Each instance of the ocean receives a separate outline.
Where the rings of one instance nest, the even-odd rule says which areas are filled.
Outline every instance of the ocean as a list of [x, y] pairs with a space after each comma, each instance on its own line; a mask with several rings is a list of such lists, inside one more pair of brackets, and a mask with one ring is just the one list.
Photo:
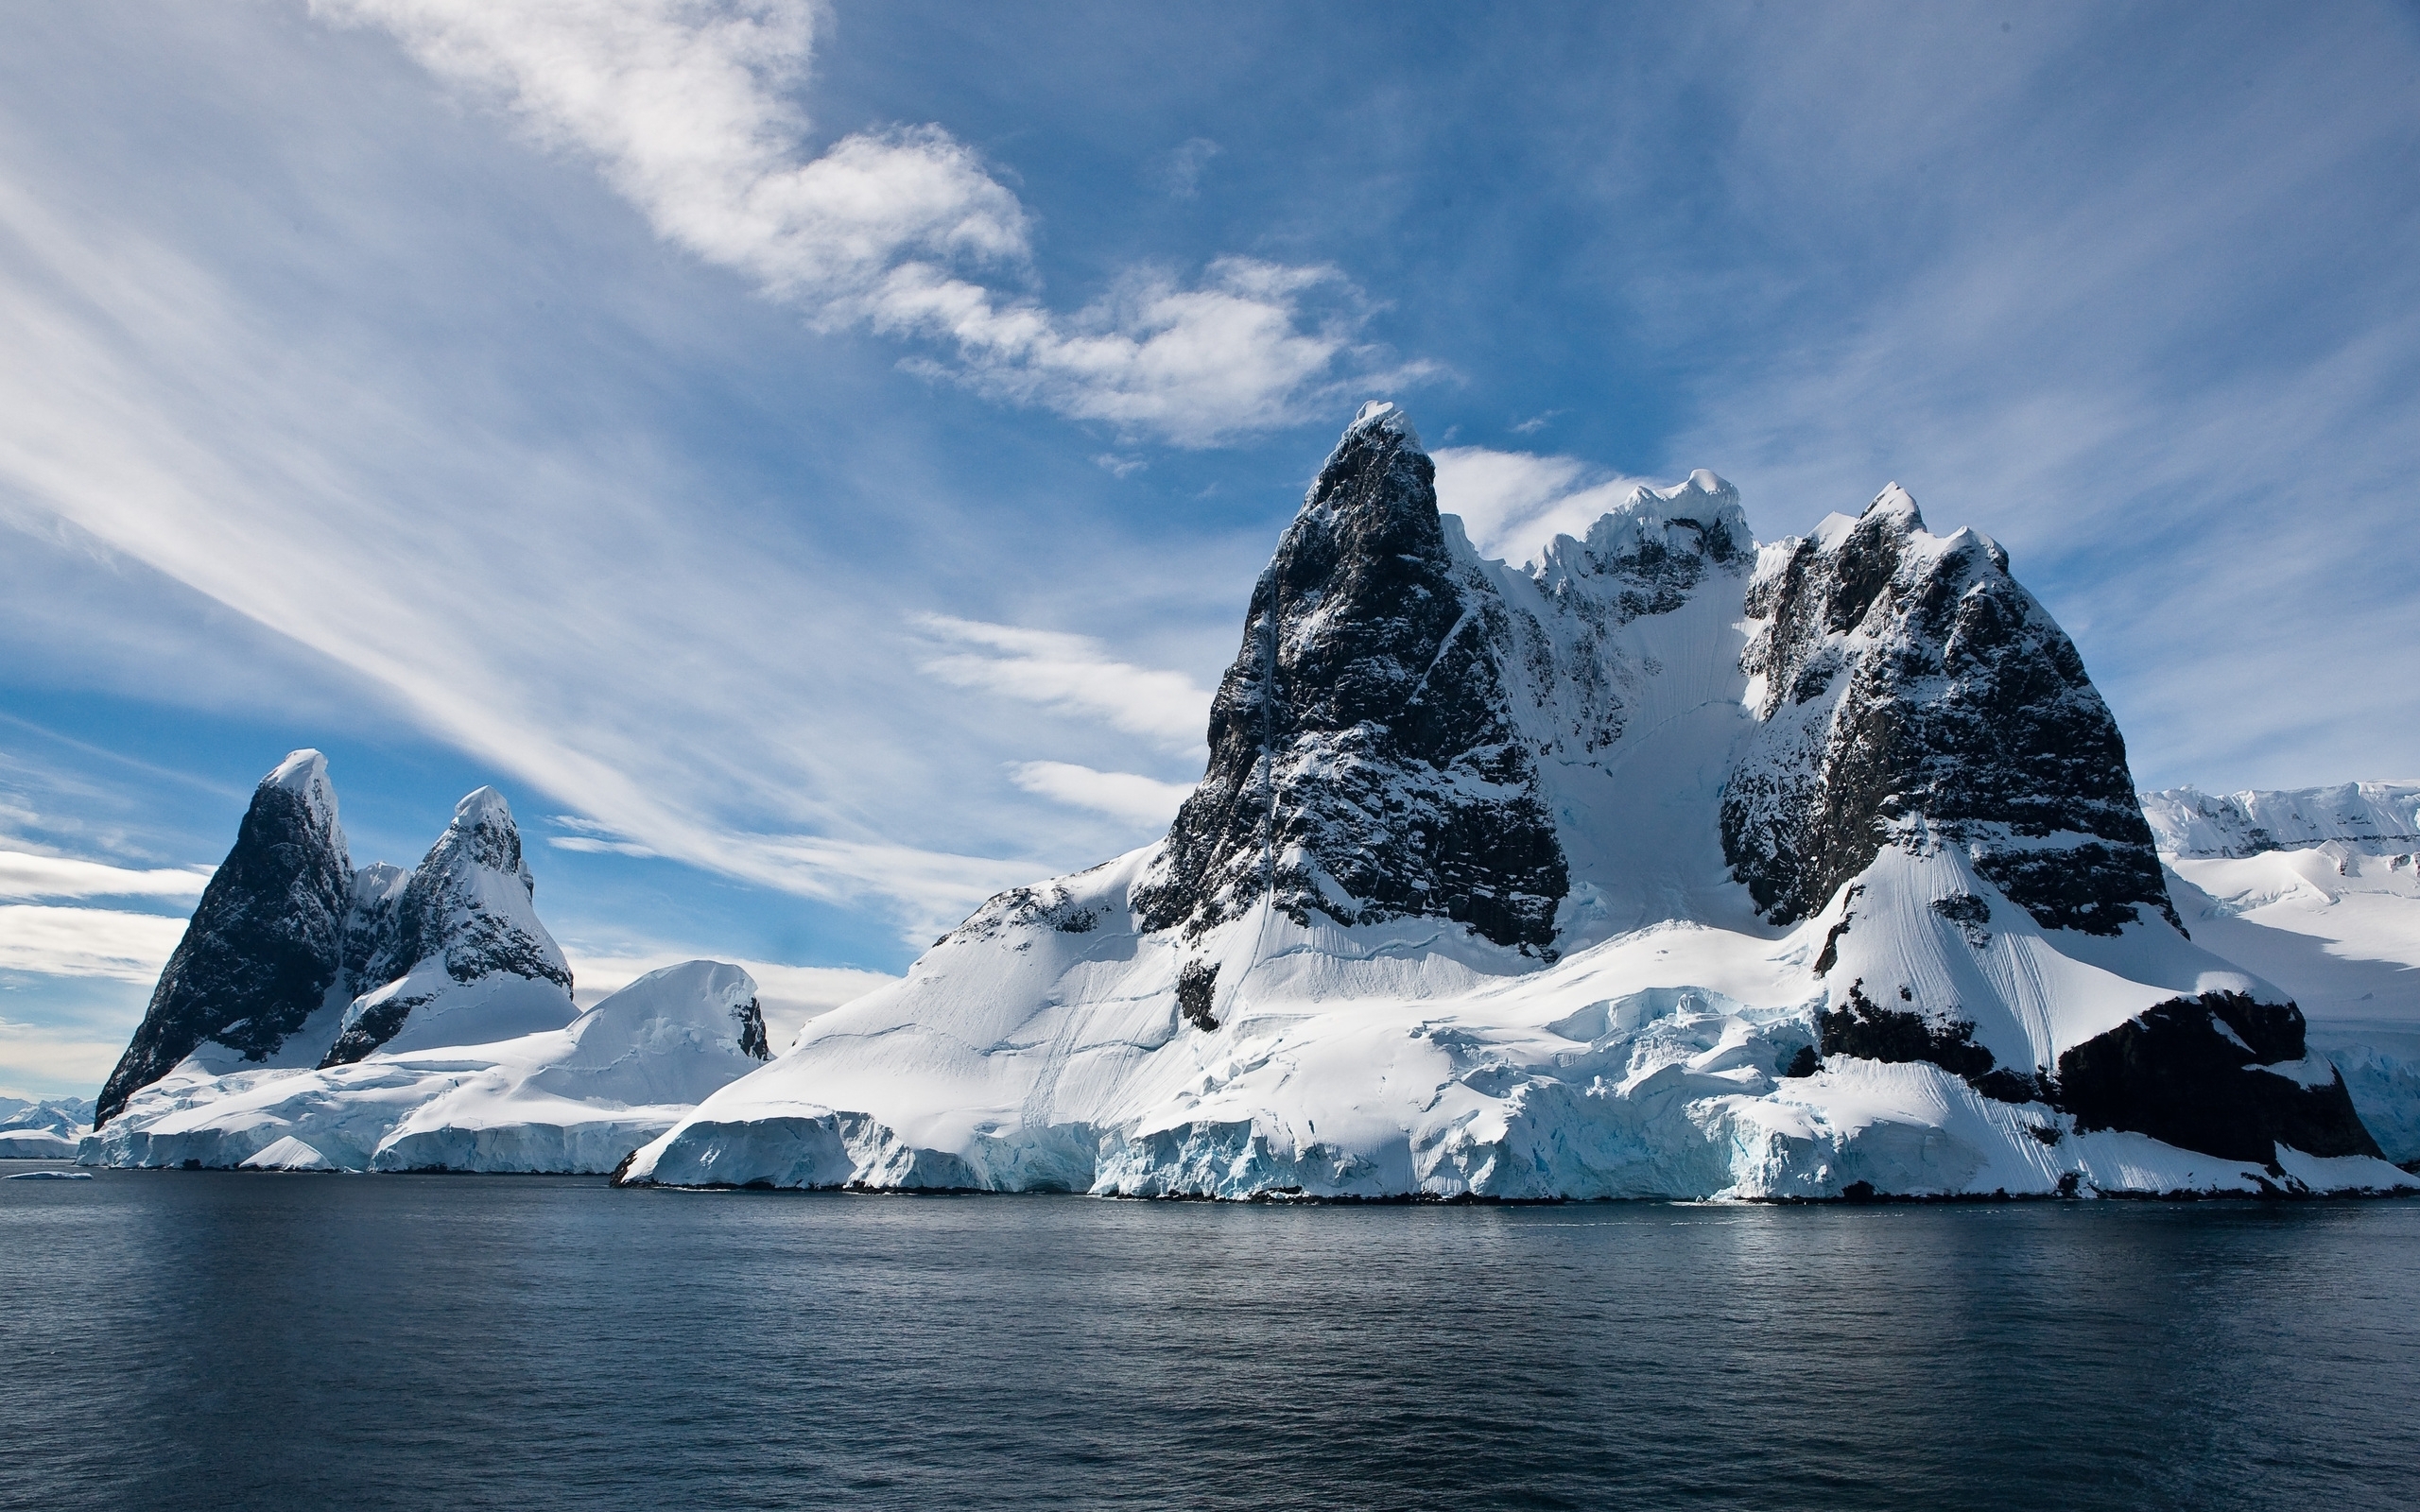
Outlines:
[[35, 1508], [870, 1507], [2409, 1507], [2420, 1503], [2420, 1203], [2086, 1202], [1914, 1206], [1300, 1207], [1018, 1198], [614, 1191], [596, 1179], [103, 1172], [93, 1181], [0, 1180], [0, 1506]]

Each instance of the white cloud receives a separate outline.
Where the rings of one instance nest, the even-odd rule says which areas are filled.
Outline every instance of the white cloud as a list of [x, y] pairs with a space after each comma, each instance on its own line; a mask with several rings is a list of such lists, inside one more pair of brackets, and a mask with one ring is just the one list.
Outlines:
[[1624, 501], [1643, 480], [1614, 474], [1578, 458], [1464, 447], [1441, 449], [1433, 454], [1441, 511], [1459, 515], [1472, 542], [1482, 555], [1518, 561], [1534, 558], [1559, 534], [1583, 539], [1594, 522]]
[[[742, 272], [826, 328], [855, 325], [954, 348], [957, 364], [933, 369], [999, 398], [1197, 446], [1298, 419], [1305, 401], [1333, 387], [1340, 362], [1369, 369], [1375, 353], [1356, 345], [1358, 295], [1334, 269], [1233, 257], [1213, 261], [1198, 282], [1137, 269], [1106, 298], [1068, 317], [983, 279], [994, 274], [1031, 283], [1027, 212], [966, 146], [934, 125], [846, 136], [817, 158], [803, 155], [808, 123], [791, 99], [810, 63], [817, 11], [761, 0], [717, 7], [683, 0], [495, 5], [484, 0], [313, 0], [317, 14], [389, 30], [431, 72], [500, 96], [545, 142], [585, 153], [663, 236], [712, 263]], [[1216, 145], [1194, 141], [1179, 150], [1185, 194]], [[1386, 375], [1395, 385], [1428, 369], [1415, 363]]]
[[6, 1076], [0, 1094], [39, 1098], [61, 1095], [94, 1095], [127, 1048], [124, 1038], [91, 1040], [83, 1028], [25, 1023], [0, 1019], [0, 1076]]
[[72, 977], [96, 977], [148, 985], [155, 980], [186, 930], [186, 919], [104, 909], [26, 904], [0, 904], [0, 970]]
[[1165, 782], [1136, 774], [1098, 770], [1079, 765], [1056, 762], [1028, 762], [1012, 768], [1012, 779], [1020, 788], [1062, 803], [1104, 814], [1139, 825], [1166, 826], [1193, 789], [1192, 785]]
[[991, 692], [1070, 713], [1100, 718], [1122, 731], [1150, 738], [1174, 749], [1199, 747], [1204, 740], [1211, 696], [1181, 673], [1137, 666], [1115, 660], [1100, 642], [1083, 636], [928, 615], [918, 622], [935, 635], [981, 648], [930, 659], [921, 664], [925, 672], [956, 686]]
[[0, 850], [0, 898], [16, 899], [144, 896], [197, 900], [210, 880], [212, 868], [133, 869], [70, 858]]

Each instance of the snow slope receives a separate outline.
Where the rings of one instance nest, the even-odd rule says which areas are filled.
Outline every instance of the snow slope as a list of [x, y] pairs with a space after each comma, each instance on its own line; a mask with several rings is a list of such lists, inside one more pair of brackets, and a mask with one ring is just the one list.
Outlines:
[[764, 1034], [752, 977], [733, 965], [697, 960], [650, 972], [566, 1024], [492, 1042], [385, 1049], [339, 1065], [222, 1069], [211, 1058], [193, 1057], [131, 1097], [121, 1113], [82, 1144], [82, 1163], [119, 1166], [370, 1171], [610, 1172], [633, 1148], [660, 1134], [705, 1096], [762, 1063]]
[[2309, 1040], [2342, 1070], [2360, 1113], [2390, 1160], [2420, 1162], [2420, 785], [2364, 782], [2311, 789], [2210, 795], [2188, 788], [2143, 795], [2145, 811], [2161, 841], [2171, 894], [2196, 940], [2279, 984], [2310, 1018]]
[[[1838, 1196], [1858, 1181], [1895, 1194], [2296, 1189], [2296, 1180], [2255, 1163], [2178, 1151], [2136, 1133], [2076, 1133], [2075, 1119], [2040, 1105], [1991, 1100], [1938, 1066], [1835, 1057], [1813, 1075], [1785, 1075], [1811, 1046], [1826, 988], [1811, 970], [1837, 909], [1774, 940], [1678, 919], [1626, 933], [1542, 968], [1435, 921], [1304, 926], [1266, 910], [1188, 942], [1137, 929], [1129, 900], [1156, 846], [1039, 891], [1039, 913], [994, 902], [926, 954], [903, 982], [813, 1021], [787, 1055], [707, 1099], [682, 1125], [638, 1153], [628, 1178], [680, 1184], [844, 1185], [1245, 1196], [1292, 1191], [1325, 1196]], [[2002, 900], [2008, 926], [1981, 947], [1927, 938], [1940, 918], [1919, 901], [1977, 885], [1953, 853], [1891, 861], [1893, 902], [1850, 939], [1876, 978], [1962, 956], [1971, 990], [2001, 996], [2014, 1024], [2028, 1005], [2063, 990], [2107, 1019], [2200, 987], [2224, 965], [2152, 936], [2103, 944], [2100, 965], [2075, 958]], [[1186, 1022], [1175, 988], [1186, 965], [1219, 967], [1208, 1032]], [[2368, 1160], [2330, 1186], [2420, 1186], [2384, 1162]], [[1093, 927], [1072, 932], [1051, 922], [1088, 914]]]
[[[1370, 405], [1347, 431], [1255, 591], [1241, 648], [1213, 705], [1210, 770], [1165, 840], [1086, 872], [995, 897], [889, 987], [811, 1022], [786, 1055], [720, 1091], [633, 1159], [625, 1178], [671, 1184], [1067, 1190], [1120, 1194], [1557, 1197], [2420, 1189], [2376, 1156], [2277, 990], [2178, 931], [2111, 719], [2067, 643], [1980, 537], [1933, 538], [1899, 490], [1810, 539], [1755, 549], [1731, 489], [1710, 473], [1633, 496], [1581, 540], [1562, 536], [1526, 571], [1481, 559], [1436, 505], [1416, 435], [1392, 406]], [[2196, 1124], [2208, 1106], [2228, 1108], [2203, 1153], [2164, 1144], [2141, 1128]], [[2136, 1085], [2136, 1067], [2196, 1066], [2181, 1110]], [[2052, 1106], [2052, 1078], [2098, 1091], [2091, 1119]], [[2270, 1124], [2313, 1141], [2311, 1152], [2256, 1136]]]
[[36, 1101], [0, 1097], [0, 1159], [72, 1159], [82, 1137], [89, 1132], [95, 1111], [92, 1100], [65, 1098]]

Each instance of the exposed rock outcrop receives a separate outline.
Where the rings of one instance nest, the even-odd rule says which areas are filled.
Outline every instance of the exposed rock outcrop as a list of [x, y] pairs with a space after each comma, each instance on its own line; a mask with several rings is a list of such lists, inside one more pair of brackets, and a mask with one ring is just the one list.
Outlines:
[[235, 843], [205, 889], [184, 936], [163, 971], [143, 1021], [97, 1098], [96, 1123], [107, 1124], [133, 1092], [156, 1080], [207, 1040], [216, 1040], [256, 1060], [274, 1051], [323, 1004], [339, 980], [354, 876], [324, 759], [316, 749], [296, 751], [259, 782], [239, 828]]
[[1746, 611], [1760, 624], [1744, 660], [1763, 730], [1734, 773], [1721, 811], [1722, 840], [1737, 874], [1770, 919], [1789, 923], [1819, 910], [1886, 845], [1948, 841], [1967, 850], [1974, 868], [2046, 926], [2108, 936], [2149, 913], [2175, 924], [2152, 841], [2133, 791], [2122, 737], [2068, 638], [2008, 572], [2008, 556], [1989, 539], [1965, 529], [1943, 539], [1928, 534], [1912, 498], [1893, 484], [1854, 522], [1835, 515], [1808, 539], [1772, 553], [1748, 592]]
[[1497, 945], [1547, 949], [1568, 874], [1540, 787], [1536, 759], [1513, 720], [1506, 661], [1513, 650], [1509, 617], [1495, 592], [1461, 570], [1438, 516], [1433, 466], [1400, 409], [1373, 404], [1344, 434], [1253, 592], [1241, 650], [1221, 681], [1210, 716], [1208, 770], [1171, 828], [1163, 868], [1136, 898], [1148, 927], [1199, 932], [1240, 916], [1265, 896], [1298, 924], [1317, 912], [1346, 925], [1428, 915], [1461, 921]]
[[386, 984], [355, 999], [321, 1065], [350, 1064], [394, 1040], [415, 1013], [427, 1013], [469, 987], [498, 986], [514, 988], [515, 1007], [555, 1021], [495, 1025], [520, 1032], [559, 1025], [573, 1017], [573, 979], [562, 954], [534, 913], [534, 880], [524, 860], [519, 832], [502, 794], [484, 786], [462, 799], [450, 825], [398, 892], [391, 876], [365, 874], [360, 895], [365, 912], [351, 939], [367, 954], [361, 980]]

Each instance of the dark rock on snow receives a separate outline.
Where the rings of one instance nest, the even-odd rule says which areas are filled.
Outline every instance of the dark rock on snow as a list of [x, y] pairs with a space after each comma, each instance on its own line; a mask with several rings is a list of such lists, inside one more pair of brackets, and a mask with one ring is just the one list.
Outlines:
[[262, 1059], [324, 1003], [338, 977], [354, 876], [322, 759], [317, 752], [300, 752], [261, 781], [239, 828], [236, 842], [206, 888], [187, 931], [158, 981], [145, 1018], [97, 1099], [96, 1123], [107, 1123], [135, 1091], [158, 1079], [206, 1040], [215, 1039]]
[[1315, 912], [1350, 925], [1409, 916], [1443, 916], [1499, 944], [1537, 951], [1551, 945], [1555, 907], [1567, 889], [1566, 865], [1539, 789], [1535, 757], [1514, 730], [1507, 688], [1510, 622], [1494, 594], [1460, 582], [1437, 511], [1433, 466], [1399, 411], [1374, 405], [1337, 446], [1254, 590], [1242, 645], [1212, 705], [1207, 772], [1170, 830], [1163, 872], [1134, 897], [1145, 928], [1200, 931], [1242, 914], [1266, 896], [1299, 923]]

